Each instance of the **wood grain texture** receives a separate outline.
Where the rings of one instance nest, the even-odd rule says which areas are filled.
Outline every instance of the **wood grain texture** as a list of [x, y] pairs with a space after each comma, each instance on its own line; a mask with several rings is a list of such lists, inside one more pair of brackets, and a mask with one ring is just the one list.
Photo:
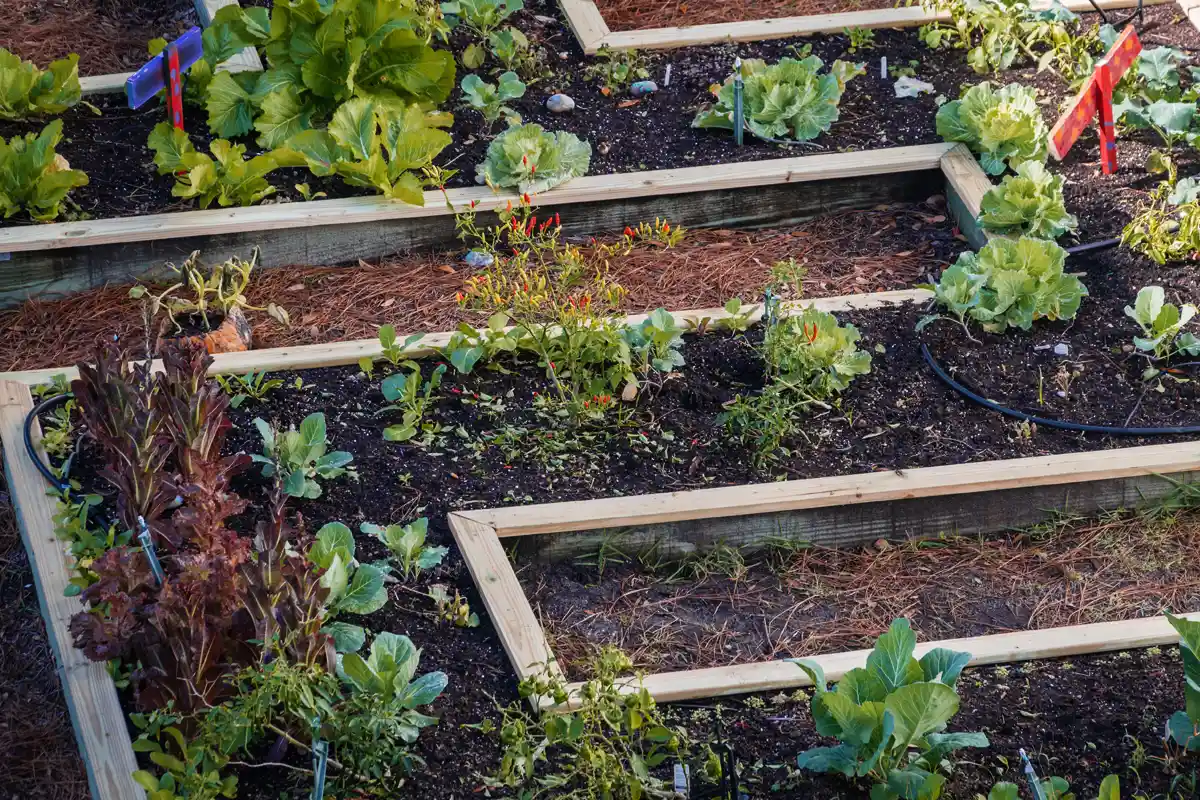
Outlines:
[[[827, 33], [840, 33], [847, 28], [891, 28], [912, 27], [950, 19], [949, 14], [932, 14], [917, 6], [893, 8], [689, 26], [610, 32], [595, 47], [606, 46], [614, 50], [637, 49], [664, 49], [725, 42], [754, 41]], [[1098, 5], [1105, 10], [1137, 6], [1137, 0], [1098, 0]], [[1088, 0], [1067, 0], [1063, 4], [1070, 10], [1082, 12], [1095, 10]], [[1171, 0], [1145, 0], [1145, 5], [1157, 5]], [[1047, 2], [1034, 2], [1034, 8], [1049, 6]]]
[[[169, 261], [176, 263], [198, 248], [208, 260], [222, 260], [260, 247], [259, 265], [344, 264], [417, 249], [459, 248], [453, 217], [443, 203], [420, 208], [388, 204], [388, 211], [404, 211], [401, 216], [354, 223], [320, 224], [324, 215], [313, 216], [301, 227], [277, 227], [258, 221], [259, 228], [175, 237], [137, 237], [127, 242], [105, 242], [104, 237], [80, 236], [89, 246], [14, 251], [0, 272], [0, 307], [15, 305], [30, 296], [53, 297], [100, 285], [130, 282]], [[540, 198], [541, 204], [563, 214], [564, 234], [587, 236], [662, 216], [687, 227], [749, 228], [796, 223], [842, 209], [918, 201], [947, 190], [936, 160], [930, 165], [924, 154], [917, 155], [926, 168], [879, 174], [849, 175], [834, 179], [806, 180], [806, 176], [784, 170], [756, 169], [746, 186], [706, 186], [684, 174], [685, 188], [674, 192], [672, 184], [654, 184], [660, 191], [621, 197], [602, 191], [567, 192], [569, 185]], [[481, 189], [451, 193], [457, 208], [483, 196], [488, 204], [504, 206], [509, 200]], [[228, 213], [222, 210], [186, 212], [159, 216], [169, 218]], [[289, 210], [317, 209], [319, 202], [269, 207]], [[494, 221], [486, 211], [479, 223]], [[804, 180], [804, 192], [791, 184]], [[931, 154], [941, 158], [942, 144]]]
[[[363, 356], [378, 357], [382, 351], [377, 338], [351, 341], [216, 354], [209, 374], [242, 374], [253, 371], [297, 370], [354, 364]], [[798, 302], [784, 302], [781, 313], [788, 314], [811, 305], [821, 310], [834, 312], [855, 309], [867, 309], [928, 300], [933, 295], [925, 290], [915, 289], [830, 297]], [[69, 366], [16, 372], [0, 373], [0, 381], [14, 381], [26, 384], [45, 383], [58, 374], [72, 380], [78, 375], [75, 366]], [[448, 343], [451, 332], [429, 333], [404, 351], [408, 357], [417, 358], [430, 355]], [[707, 308], [671, 312], [680, 323], [723, 320], [731, 315], [722, 308]], [[624, 317], [625, 324], [639, 325], [648, 317], [644, 313]], [[747, 317], [752, 323], [761, 319], [761, 308], [754, 308]], [[156, 372], [162, 366], [157, 359], [153, 366]], [[402, 341], [408, 334], [398, 336]]]
[[599, 50], [603, 40], [610, 32], [609, 28], [593, 0], [559, 0], [559, 4], [567, 20], [569, 26], [586, 54], [593, 55]]
[[495, 528], [499, 537], [554, 533], [586, 529], [630, 527], [720, 517], [738, 517], [852, 504], [876, 503], [955, 494], [967, 494], [1061, 484], [1124, 479], [1137, 476], [1182, 474], [1200, 470], [1200, 450], [1193, 441], [1175, 444], [1141, 446], [1098, 452], [1074, 453], [812, 479], [538, 505], [462, 512], [465, 516]]
[[547, 665], [556, 673], [561, 675], [541, 627], [498, 539], [492, 529], [452, 512], [448, 517], [448, 523], [503, 646], [517, 675], [521, 679], [542, 673]]
[[965, 144], [959, 143], [941, 158], [941, 167], [946, 179], [948, 205], [960, 230], [967, 238], [971, 245], [977, 249], [986, 244], [988, 237], [978, 223], [983, 196], [993, 187], [992, 181]]
[[[937, 538], [945, 536], [985, 536], [1047, 523], [1066, 515], [1095, 516], [1107, 511], [1138, 508], [1175, 490], [1174, 481], [1195, 480], [1200, 473], [1152, 474], [1082, 482], [1069, 482], [960, 494], [942, 491], [913, 499], [858, 503], [852, 502], [814, 508], [737, 516], [727, 516], [610, 528], [588, 528], [562, 533], [517, 537], [517, 551], [522, 559], [545, 562], [569, 560], [596, 553], [603, 543], [629, 555], [651, 552], [665, 558], [678, 558], [723, 544], [747, 552], [779, 542], [808, 543], [829, 548], [861, 546], [878, 540], [899, 541]], [[1092, 453], [1096, 459], [1106, 458], [1106, 453]]]
[[[94, 76], [81, 76], [80, 81], [82, 94], [87, 95], [125, 92], [125, 83], [135, 73], [128, 72]], [[247, 47], [220, 65], [218, 69], [234, 72], [263, 70], [262, 63], [255, 48]], [[203, 28], [211, 23], [212, 16], [222, 7], [237, 4], [237, 0], [193, 0]]]
[[[1125, 621], [1107, 622], [938, 641], [918, 644], [915, 656], [919, 658], [930, 650], [941, 647], [971, 653], [970, 666], [977, 666], [1073, 656], [1172, 644], [1179, 642], [1179, 637], [1164, 616]], [[794, 664], [785, 660], [647, 675], [642, 682], [658, 702], [668, 702], [798, 688], [812, 685], [807, 675]], [[821, 665], [829, 682], [836, 682], [851, 669], [865, 666], [870, 649], [811, 657]], [[1200, 612], [1181, 615], [1194, 620], [1200, 618]], [[577, 692], [581, 683], [569, 687]]]
[[[78, 743], [88, 774], [93, 800], [138, 800], [146, 795], [130, 776], [137, 767], [116, 689], [103, 664], [90, 661], [73, 644], [68, 628], [69, 618], [83, 608], [78, 598], [63, 596], [71, 577], [62, 541], [57, 538], [53, 525], [53, 511], [46, 482], [28, 458], [23, 445], [23, 423], [34, 404], [27, 385], [0, 381], [0, 440], [3, 446], [5, 473], [21, 533], [33, 572], [39, 603]], [[42, 436], [35, 425], [35, 444]]]

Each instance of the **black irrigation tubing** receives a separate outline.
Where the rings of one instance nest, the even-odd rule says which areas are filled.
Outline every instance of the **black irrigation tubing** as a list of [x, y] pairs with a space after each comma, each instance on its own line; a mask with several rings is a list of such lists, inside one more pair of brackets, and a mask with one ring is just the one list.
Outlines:
[[24, 443], [27, 454], [43, 477], [61, 492], [69, 491], [71, 487], [68, 477], [71, 464], [78, 450], [78, 446], [81, 438], [77, 438], [75, 451], [67, 458], [62, 467], [61, 476], [54, 473], [46, 464], [38, 454], [33, 444], [32, 437], [32, 427], [35, 420], [47, 410], [72, 398], [72, 393], [64, 393], [44, 400], [33, 408], [26, 416], [23, 429]]
[[960, 394], [987, 409], [1021, 420], [1054, 429], [1119, 436], [1144, 436], [1167, 435], [1200, 434], [1200, 425], [1165, 427], [1127, 427], [1085, 424], [1051, 419], [1034, 415], [1001, 405], [985, 398], [959, 383], [944, 370], [933, 357], [927, 345], [922, 342], [921, 347], [924, 360], [941, 381]]
[[1118, 246], [1122, 240], [1118, 237], [1081, 244], [1065, 248], [1066, 253], [1070, 256], [1101, 249], [1105, 249]]

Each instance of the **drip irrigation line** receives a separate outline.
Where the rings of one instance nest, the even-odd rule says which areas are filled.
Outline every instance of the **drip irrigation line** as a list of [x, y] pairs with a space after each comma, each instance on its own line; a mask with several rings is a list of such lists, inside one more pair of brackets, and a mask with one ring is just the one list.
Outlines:
[[1001, 405], [985, 398], [961, 384], [948, 374], [933, 357], [927, 345], [922, 342], [921, 351], [926, 363], [940, 380], [955, 391], [987, 409], [1024, 421], [1049, 428], [1070, 431], [1120, 436], [1144, 436], [1167, 435], [1200, 434], [1200, 425], [1164, 427], [1132, 427], [1096, 425], [1057, 420], [1034, 415]]
[[68, 476], [72, 462], [77, 454], [82, 437], [77, 437], [75, 447], [72, 452], [63, 463], [60, 475], [56, 475], [37, 453], [32, 440], [32, 427], [35, 420], [44, 412], [72, 398], [72, 394], [68, 392], [54, 396], [44, 400], [35, 406], [27, 415], [24, 422], [23, 433], [24, 443], [27, 454], [43, 477], [60, 492], [65, 492], [71, 489]]
[[1065, 248], [1066, 252], [1069, 256], [1101, 249], [1105, 249], [1117, 246], [1121, 243], [1121, 239], [1118, 237], [1081, 244]]
[[1089, 2], [1102, 19], [1104, 23], [1110, 24], [1119, 31], [1126, 25], [1130, 24], [1136, 19], [1139, 27], [1144, 23], [1144, 5], [1143, 0], [1137, 0], [1136, 8], [1125, 18], [1119, 22], [1114, 22], [1110, 20], [1104, 9], [1098, 4], [1097, 0], [1089, 0]]

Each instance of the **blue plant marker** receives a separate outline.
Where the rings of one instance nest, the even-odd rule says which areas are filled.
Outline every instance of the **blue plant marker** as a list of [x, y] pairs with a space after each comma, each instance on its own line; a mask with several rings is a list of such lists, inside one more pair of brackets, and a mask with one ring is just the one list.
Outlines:
[[320, 717], [315, 717], [313, 724], [313, 741], [312, 745], [314, 784], [311, 800], [323, 800], [324, 796], [329, 754], [329, 742], [322, 740], [319, 735], [320, 727]]
[[139, 529], [138, 539], [149, 562], [156, 582], [160, 586], [165, 582], [165, 573], [156, 552], [156, 548], [152, 540], [151, 533], [144, 519], [140, 515], [137, 520]]
[[[159, 92], [170, 89], [170, 82], [167, 70], [167, 51], [154, 57], [127, 80], [125, 89], [130, 108], [135, 109], [156, 96]], [[178, 67], [181, 74], [203, 57], [203, 48], [202, 33], [200, 27], [193, 27], [172, 43], [178, 52]]]
[[1023, 748], [1018, 751], [1023, 764], [1024, 772], [1030, 787], [1034, 800], [1046, 800], [1046, 797], [1032, 764]]
[[734, 94], [734, 104], [733, 121], [735, 142], [738, 147], [743, 146], [744, 113], [744, 83], [742, 75], [742, 63], [739, 56], [734, 63], [734, 80], [733, 84]]

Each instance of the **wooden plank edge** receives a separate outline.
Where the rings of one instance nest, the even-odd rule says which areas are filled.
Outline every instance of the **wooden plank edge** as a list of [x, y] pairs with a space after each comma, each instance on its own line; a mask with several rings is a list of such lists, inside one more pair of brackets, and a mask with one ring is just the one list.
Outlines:
[[604, 37], [609, 34], [610, 30], [593, 0], [559, 0], [559, 5], [573, 33], [586, 55], [595, 55], [602, 45]]
[[[496, 193], [484, 186], [425, 192], [424, 205], [414, 206], [373, 196], [223, 209], [212, 209], [5, 228], [0, 229], [0, 254], [36, 250], [51, 250], [197, 236], [420, 218], [454, 215], [475, 204], [480, 211], [496, 210], [519, 200], [517, 193]], [[719, 165], [581, 177], [535, 198], [537, 205], [560, 205], [605, 202], [644, 197], [714, 191], [940, 169], [942, 156], [954, 146], [948, 142], [856, 152], [834, 153]]]
[[[46, 631], [80, 751], [88, 776], [91, 795], [95, 800], [140, 800], [146, 792], [132, 779], [132, 773], [138, 768], [116, 690], [104, 664], [88, 660], [74, 645], [68, 631], [70, 616], [83, 609], [78, 599], [64, 596], [70, 577], [65, 549], [53, 530], [53, 512], [43, 477], [27, 459], [23, 438], [23, 425], [26, 414], [34, 407], [32, 397], [26, 384], [0, 381], [0, 440], [4, 453], [5, 473], [20, 532], [28, 555]], [[36, 423], [33, 430], [35, 444], [40, 442], [41, 433]]]
[[[928, 13], [918, 6], [800, 16], [687, 26], [610, 32], [600, 44], [614, 50], [639, 49], [664, 49], [729, 42], [757, 41], [822, 34], [840, 33], [846, 28], [903, 28], [950, 20], [948, 13]], [[1104, 10], [1136, 7], [1138, 0], [1098, 0], [1098, 5]], [[1064, 4], [1069, 10], [1080, 12], [1094, 11], [1089, 0], [1067, 0]], [[1173, 0], [1145, 0], [1145, 6], [1163, 4]], [[1034, 8], [1048, 7], [1048, 2], [1035, 2]]]
[[959, 143], [941, 158], [941, 167], [947, 183], [947, 206], [954, 218], [957, 226], [972, 246], [977, 249], [985, 245], [988, 238], [978, 221], [984, 196], [993, 186], [990, 178], [983, 170], [976, 158], [965, 144]]
[[[379, 357], [383, 351], [377, 338], [339, 342], [216, 354], [209, 375], [262, 371], [297, 370], [356, 364], [361, 357]], [[869, 309], [912, 302], [922, 302], [932, 298], [932, 293], [923, 289], [913, 289], [828, 297], [782, 303], [782, 313], [787, 314], [811, 306], [830, 312]], [[60, 374], [72, 381], [78, 374], [74, 366], [0, 373], [0, 381], [12, 381], [33, 385], [45, 383]], [[432, 355], [448, 344], [452, 331], [425, 334], [422, 339], [404, 350], [407, 357], [418, 358]], [[716, 322], [733, 316], [721, 308], [672, 311], [677, 321], [699, 323], [705, 319]], [[625, 324], [638, 325], [648, 318], [645, 313], [624, 316]], [[756, 307], [749, 313], [749, 321], [754, 322], [761, 320], [761, 307]], [[155, 359], [153, 366], [154, 371], [161, 370], [161, 363]]]
[[1179, 443], [998, 460], [891, 471], [608, 498], [467, 511], [466, 516], [494, 528], [500, 538], [667, 523], [719, 517], [742, 516], [993, 491], [1059, 484], [1070, 484], [1151, 475], [1179, 475], [1200, 470], [1200, 451], [1194, 442]]
[[[135, 73], [127, 72], [92, 76], [81, 76], [80, 81], [82, 95], [107, 94], [124, 92], [126, 82]], [[220, 65], [218, 69], [233, 72], [262, 71], [262, 63], [255, 48], [247, 47]], [[197, 0], [194, 4], [201, 22], [201, 27], [209, 26], [213, 14], [223, 6], [237, 4], [237, 0]], [[207, 15], [203, 9], [207, 6]]]
[[[1123, 621], [1095, 623], [946, 640], [917, 644], [916, 658], [938, 647], [971, 653], [970, 667], [1075, 656], [1175, 644], [1180, 637], [1163, 616]], [[806, 674], [790, 661], [776, 661], [645, 675], [640, 681], [630, 678], [623, 688], [629, 692], [643, 685], [659, 703], [798, 688], [812, 685]], [[829, 682], [833, 684], [853, 668], [865, 666], [869, 649], [808, 657], [821, 665]], [[583, 683], [569, 684], [568, 690], [575, 699], [568, 703], [568, 708], [578, 708], [578, 693]], [[1180, 615], [1193, 620], [1200, 619], [1200, 611]], [[553, 704], [543, 699], [542, 709], [553, 709]]]
[[562, 675], [540, 624], [517, 577], [509, 559], [493, 530], [455, 511], [446, 516], [450, 529], [513, 669], [520, 680], [542, 674], [547, 669], [558, 677]]

